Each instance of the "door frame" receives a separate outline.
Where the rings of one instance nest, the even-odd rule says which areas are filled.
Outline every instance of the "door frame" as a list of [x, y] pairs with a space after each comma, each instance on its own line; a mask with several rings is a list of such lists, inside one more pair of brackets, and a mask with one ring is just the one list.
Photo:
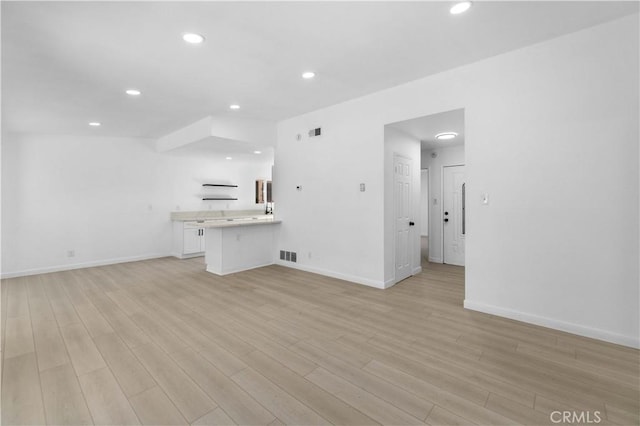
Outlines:
[[[394, 189], [393, 193], [394, 217], [394, 238], [393, 251], [394, 271], [393, 286], [399, 282], [397, 278], [397, 248], [396, 239], [398, 230], [395, 209], [397, 205], [395, 185], [395, 169], [394, 174], [393, 185]], [[413, 263], [413, 248], [412, 244], [409, 244], [409, 251], [408, 255], [410, 260], [409, 265], [410, 271], [409, 276], [403, 279], [403, 280], [414, 275], [415, 266]], [[394, 151], [393, 156], [393, 167], [395, 168], [396, 159], [399, 158], [410, 162], [412, 169], [414, 166], [414, 160], [411, 158]], [[409, 236], [408, 241], [411, 242], [412, 228], [417, 228], [409, 226]], [[413, 186], [412, 177], [413, 170], [410, 170], [410, 180]], [[411, 193], [416, 189], [412, 187], [410, 193], [410, 197], [412, 197]], [[412, 203], [409, 203], [409, 209], [412, 210]]]
[[[444, 171], [445, 167], [455, 167], [466, 166], [463, 162], [462, 164], [449, 164], [441, 166], [441, 174], [440, 181], [441, 186], [440, 215], [440, 244], [442, 256], [442, 264], [445, 264], [445, 259], [444, 236], [444, 199], [445, 195], [444, 186]], [[465, 251], [465, 266], [466, 264], [466, 249]]]

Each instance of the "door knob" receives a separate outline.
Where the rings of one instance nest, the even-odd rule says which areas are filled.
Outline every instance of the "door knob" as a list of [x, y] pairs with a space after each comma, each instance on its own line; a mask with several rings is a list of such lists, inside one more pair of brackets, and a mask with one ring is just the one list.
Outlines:
[[444, 222], [448, 222], [449, 220], [450, 219], [446, 218], [445, 217]]

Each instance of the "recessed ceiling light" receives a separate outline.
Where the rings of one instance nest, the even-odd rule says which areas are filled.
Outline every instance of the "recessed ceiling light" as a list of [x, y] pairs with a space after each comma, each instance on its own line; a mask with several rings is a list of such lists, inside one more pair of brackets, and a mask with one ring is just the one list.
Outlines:
[[472, 3], [471, 1], [464, 1], [457, 3], [452, 7], [451, 6], [450, 13], [453, 14], [458, 14], [462, 13], [466, 11], [471, 7]]
[[88, 125], [94, 127], [102, 126], [101, 125], [101, 123], [99, 122], [89, 122]]
[[315, 73], [310, 71], [306, 72], [305, 71], [302, 75], [302, 78], [307, 79], [311, 79], [315, 77]]
[[436, 135], [435, 138], [439, 140], [447, 140], [454, 139], [458, 134], [454, 132], [444, 132]]
[[137, 96], [141, 94], [141, 91], [140, 91], [136, 89], [127, 89], [125, 93], [132, 96]]
[[228, 160], [232, 160], [232, 157], [227, 157], [224, 159]]
[[255, 154], [261, 154], [261, 151], [255, 150], [257, 151], [252, 152]]
[[237, 110], [241, 108], [240, 107], [238, 104], [233, 104], [228, 107], [233, 110]]
[[192, 44], [200, 44], [205, 40], [204, 36], [194, 33], [184, 33], [182, 37], [185, 42]]

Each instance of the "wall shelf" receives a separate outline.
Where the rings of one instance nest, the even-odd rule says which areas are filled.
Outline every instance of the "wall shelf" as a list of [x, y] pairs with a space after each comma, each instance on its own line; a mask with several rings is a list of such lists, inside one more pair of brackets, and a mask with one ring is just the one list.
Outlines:
[[[205, 201], [218, 200], [229, 201], [238, 200], [238, 197], [227, 196], [223, 194], [203, 194], [202, 200]], [[205, 183], [201, 185], [204, 187], [231, 188], [237, 188], [239, 185], [229, 184], [219, 184]]]

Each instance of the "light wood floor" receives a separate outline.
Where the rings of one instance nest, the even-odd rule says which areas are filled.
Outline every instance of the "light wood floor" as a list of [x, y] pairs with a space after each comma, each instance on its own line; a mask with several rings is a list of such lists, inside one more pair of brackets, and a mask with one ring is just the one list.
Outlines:
[[603, 424], [639, 424], [638, 351], [529, 325], [463, 310], [463, 268], [428, 264], [424, 272], [384, 291], [276, 266], [219, 278], [204, 271], [203, 259], [181, 260], [169, 258], [11, 279], [2, 281], [2, 424], [310, 424], [366, 425], [371, 424], [551, 424], [550, 413], [556, 410], [586, 411], [592, 421], [598, 416]]

